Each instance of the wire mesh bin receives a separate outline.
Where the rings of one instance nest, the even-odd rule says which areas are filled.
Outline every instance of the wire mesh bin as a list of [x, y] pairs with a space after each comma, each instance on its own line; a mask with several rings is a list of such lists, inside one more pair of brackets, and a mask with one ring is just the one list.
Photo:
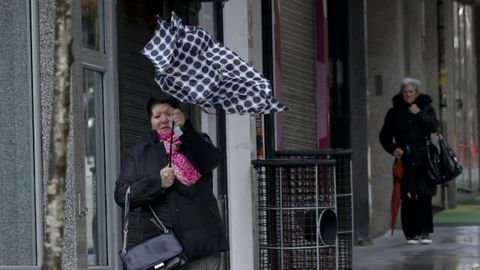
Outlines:
[[336, 250], [337, 226], [335, 183], [335, 161], [314, 159], [306, 160], [293, 160], [271, 159], [269, 160], [256, 160], [251, 163], [255, 169], [257, 181], [257, 206], [259, 262], [259, 269], [271, 270], [284, 269], [300, 269], [304, 270], [315, 269], [337, 269]]
[[336, 199], [336, 205], [338, 221], [337, 257], [338, 269], [352, 269], [353, 267], [352, 257], [353, 241], [353, 206], [352, 185], [351, 162], [351, 156], [353, 151], [349, 149], [324, 149], [326, 150], [310, 151], [277, 151], [276, 155], [278, 158], [291, 160], [306, 159], [332, 159], [336, 161], [335, 171]]

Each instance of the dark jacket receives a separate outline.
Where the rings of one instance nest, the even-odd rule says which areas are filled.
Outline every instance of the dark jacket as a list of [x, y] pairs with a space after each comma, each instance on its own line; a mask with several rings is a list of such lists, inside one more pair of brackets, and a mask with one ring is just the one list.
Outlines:
[[156, 132], [152, 131], [148, 139], [144, 142], [133, 147], [129, 151], [123, 162], [120, 175], [116, 183], [115, 194], [115, 200], [119, 206], [124, 207], [125, 194], [127, 187], [131, 185], [129, 232], [128, 246], [136, 244], [162, 232], [148, 219], [152, 216], [148, 207], [149, 203], [163, 223], [173, 231], [184, 247], [184, 252], [191, 261], [221, 251], [229, 249], [219, 212], [216, 199], [213, 194], [212, 171], [219, 162], [219, 150], [210, 141], [207, 135], [198, 133], [187, 119], [180, 139], [182, 144], [179, 150], [195, 167], [202, 176], [196, 183], [190, 186], [184, 185], [177, 180], [170, 188], [161, 188], [160, 170], [167, 165], [167, 155], [163, 143], [157, 139]]
[[404, 174], [401, 185], [402, 197], [408, 192], [411, 194], [426, 194], [431, 195], [435, 194], [436, 188], [435, 184], [429, 179], [426, 173], [427, 156], [426, 155], [426, 138], [432, 133], [437, 131], [438, 127], [438, 122], [433, 108], [431, 104], [432, 100], [428, 95], [420, 94], [414, 102], [421, 110], [416, 114], [408, 112], [409, 104], [405, 102], [401, 94], [398, 94], [393, 97], [393, 107], [388, 111], [382, 128], [379, 137], [381, 143], [383, 147], [388, 153], [392, 154], [396, 148], [401, 148], [404, 152], [402, 157], [402, 161], [404, 168]]

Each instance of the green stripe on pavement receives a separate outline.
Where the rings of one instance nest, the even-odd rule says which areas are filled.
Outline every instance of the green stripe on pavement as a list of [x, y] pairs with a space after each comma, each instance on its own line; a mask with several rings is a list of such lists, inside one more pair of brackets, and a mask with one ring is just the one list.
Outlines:
[[449, 209], [444, 210], [434, 215], [433, 221], [436, 226], [480, 226], [480, 195], [471, 200], [463, 203], [459, 205], [455, 208]]

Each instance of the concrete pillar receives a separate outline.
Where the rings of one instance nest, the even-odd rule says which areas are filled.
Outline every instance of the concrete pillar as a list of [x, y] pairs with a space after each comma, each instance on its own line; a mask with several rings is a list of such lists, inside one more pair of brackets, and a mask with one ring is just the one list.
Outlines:
[[392, 166], [394, 158], [383, 150], [379, 142], [378, 135], [382, 126], [387, 110], [392, 107], [391, 99], [399, 90], [398, 82], [405, 74], [405, 57], [403, 20], [403, 1], [367, 0], [367, 52], [368, 58], [367, 79], [367, 112], [368, 122], [366, 127], [368, 146], [367, 152], [370, 199], [370, 233], [373, 238], [384, 233], [389, 226], [390, 214], [390, 196], [392, 188]]
[[[256, 144], [251, 139], [254, 130], [251, 123], [251, 117], [248, 115], [227, 115], [226, 120], [227, 150], [229, 209], [230, 260], [232, 270], [252, 269], [254, 264], [253, 217], [251, 169], [252, 148]], [[238, 55], [244, 59], [249, 59], [248, 55], [249, 51], [248, 40], [248, 0], [236, 0], [226, 2], [224, 8], [224, 35], [225, 45], [235, 51]]]

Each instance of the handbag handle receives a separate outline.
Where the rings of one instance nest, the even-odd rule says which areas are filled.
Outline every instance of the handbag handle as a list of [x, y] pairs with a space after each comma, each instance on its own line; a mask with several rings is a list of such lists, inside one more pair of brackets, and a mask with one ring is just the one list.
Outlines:
[[[431, 134], [434, 134], [438, 140], [442, 140], [444, 139], [442, 134], [438, 131], [435, 132]], [[427, 145], [432, 144], [431, 137], [431, 135], [427, 135], [425, 138]]]
[[[129, 217], [129, 210], [130, 198], [129, 196], [131, 191], [131, 187], [129, 185], [128, 187], [125, 194], [125, 198], [124, 219], [123, 237], [122, 250], [122, 254], [126, 254], [126, 248], [128, 231]], [[148, 206], [154, 217], [155, 218], [150, 218], [151, 223], [152, 222], [158, 227], [165, 233], [168, 233], [169, 231], [155, 213], [150, 204]]]
[[126, 248], [128, 231], [129, 211], [129, 196], [131, 189], [129, 185], [128, 187], [125, 194], [125, 199], [124, 216], [124, 220], [123, 237], [122, 250], [122, 254], [126, 254]]

